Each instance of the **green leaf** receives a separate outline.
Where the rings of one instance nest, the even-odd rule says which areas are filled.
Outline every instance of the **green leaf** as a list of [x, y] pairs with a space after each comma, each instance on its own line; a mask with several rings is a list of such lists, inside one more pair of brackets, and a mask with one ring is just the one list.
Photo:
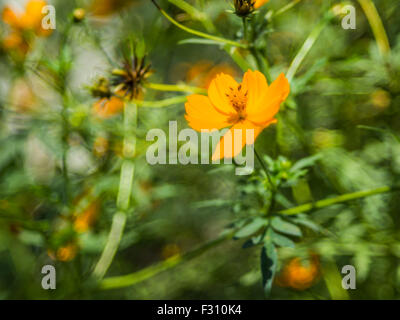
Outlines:
[[271, 231], [271, 236], [272, 240], [277, 246], [282, 247], [288, 247], [293, 248], [295, 247], [295, 243], [289, 238], [273, 231], [272, 229]]
[[264, 235], [262, 234], [259, 235], [254, 237], [244, 242], [244, 244], [242, 246], [243, 249], [249, 248], [257, 245], [260, 244], [263, 239]]
[[271, 223], [272, 227], [277, 231], [278, 231], [282, 233], [300, 237], [302, 236], [302, 232], [301, 232], [300, 228], [293, 224], [286, 221], [279, 217], [273, 217]]
[[216, 45], [220, 46], [222, 45], [221, 42], [213, 40], [196, 38], [187, 38], [189, 39], [185, 39], [178, 42], [179, 45], [184, 44], [201, 44], [212, 45]]
[[271, 291], [272, 285], [276, 270], [277, 262], [277, 254], [275, 246], [272, 242], [270, 237], [266, 237], [264, 245], [261, 250], [261, 264], [262, 280], [264, 291], [266, 296], [270, 296], [269, 295]]
[[292, 172], [293, 172], [297, 171], [306, 167], [309, 167], [315, 164], [315, 162], [319, 160], [321, 158], [321, 154], [317, 154], [309, 157], [304, 158], [298, 161], [294, 164], [290, 170]]
[[213, 199], [211, 200], [207, 200], [195, 202], [192, 206], [197, 209], [203, 208], [214, 207], [220, 207], [225, 206], [232, 205], [232, 201], [231, 200], [217, 199]]
[[303, 214], [300, 216], [298, 216], [291, 219], [291, 221], [296, 222], [294, 223], [299, 224], [304, 226], [316, 232], [322, 232], [323, 230], [320, 226], [309, 219]]
[[255, 218], [255, 219], [243, 227], [234, 235], [234, 239], [238, 239], [247, 237], [255, 233], [263, 227], [267, 225], [268, 224], [268, 220], [267, 219], [259, 218]]

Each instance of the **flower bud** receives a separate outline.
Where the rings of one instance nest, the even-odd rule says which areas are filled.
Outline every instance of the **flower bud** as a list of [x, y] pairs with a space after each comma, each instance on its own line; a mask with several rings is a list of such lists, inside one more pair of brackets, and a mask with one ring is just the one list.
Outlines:
[[255, 7], [254, 8], [256, 0], [234, 0], [235, 14], [240, 17], [245, 17], [252, 13], [254, 11]]

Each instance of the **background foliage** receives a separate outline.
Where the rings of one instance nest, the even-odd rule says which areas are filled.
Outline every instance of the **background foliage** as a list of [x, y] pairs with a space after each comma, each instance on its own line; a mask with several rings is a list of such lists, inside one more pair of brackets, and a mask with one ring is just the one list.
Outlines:
[[[166, 19], [150, 0], [124, 1], [51, 1], [57, 11], [57, 29], [47, 37], [34, 36], [29, 41], [29, 52], [23, 55], [2, 45], [0, 57], [0, 298], [5, 299], [115, 299], [264, 299], [259, 246], [241, 248], [255, 229], [209, 248], [193, 259], [183, 254], [216, 237], [232, 222], [256, 216], [269, 201], [270, 193], [257, 178], [235, 176], [230, 165], [148, 165], [145, 158], [147, 130], [160, 127], [168, 133], [168, 121], [177, 119], [179, 130], [188, 127], [184, 117], [185, 92], [170, 92], [147, 87], [141, 98], [148, 103], [138, 107], [137, 127], [129, 127], [137, 141], [134, 179], [125, 227], [118, 250], [104, 278], [129, 274], [165, 260], [179, 265], [150, 277], [143, 273], [143, 279], [132, 286], [104, 290], [91, 275], [104, 248], [117, 207], [125, 130], [122, 112], [108, 119], [99, 118], [91, 107], [98, 99], [91, 96], [91, 88], [100, 76], [107, 77], [113, 69], [121, 66], [127, 45], [132, 39], [139, 54], [146, 52], [153, 71], [150, 83], [205, 87], [212, 74], [224, 71], [241, 78], [242, 70], [220, 43], [189, 40], [195, 38]], [[382, 34], [373, 34], [373, 23], [360, 5], [370, 1], [353, 1], [357, 15], [357, 29], [344, 31], [333, 7], [344, 2], [327, 0], [271, 1], [257, 11], [253, 41], [268, 63], [273, 80], [281, 72], [286, 73], [308, 37], [315, 40], [291, 81], [291, 95], [279, 114], [280, 123], [262, 132], [255, 145], [281, 186], [275, 205], [279, 210], [352, 192], [396, 185], [400, 174], [399, 114], [400, 90], [400, 6], [397, 0], [374, 0], [391, 48], [382, 47]], [[309, 222], [308, 227], [301, 226], [301, 236], [294, 234], [278, 252], [278, 270], [289, 258], [315, 253], [320, 259], [319, 275], [311, 287], [303, 290], [282, 287], [274, 282], [269, 299], [397, 299], [400, 293], [398, 192], [385, 193], [311, 210], [297, 217]], [[230, 12], [233, 2], [226, 0], [185, 0], [194, 7], [182, 7], [183, 1], [158, 0], [159, 5], [183, 26], [239, 42], [243, 39], [242, 20]], [[46, 291], [41, 288], [41, 267], [51, 263], [57, 268], [57, 291]], [[341, 290], [341, 266], [353, 264], [357, 270], [357, 290]], [[250, 67], [257, 69], [261, 64], [244, 48], [236, 50]], [[75, 8], [86, 8], [86, 18], [80, 22], [71, 22]], [[9, 32], [9, 26], [3, 22], [0, 31], [3, 40]], [[0, 1], [1, 8], [10, 2]]]

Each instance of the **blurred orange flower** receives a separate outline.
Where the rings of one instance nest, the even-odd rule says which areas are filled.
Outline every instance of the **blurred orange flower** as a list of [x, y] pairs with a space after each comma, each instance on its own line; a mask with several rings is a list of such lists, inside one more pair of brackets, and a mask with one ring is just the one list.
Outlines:
[[254, 6], [256, 9], [257, 9], [268, 2], [270, 1], [268, 0], [256, 0]]
[[91, 6], [90, 11], [96, 16], [100, 16], [98, 17], [110, 15], [114, 13], [128, 5], [133, 1], [125, 0], [93, 0]]
[[314, 284], [320, 273], [320, 264], [319, 259], [317, 254], [312, 254], [309, 260], [303, 260], [297, 257], [292, 259], [285, 265], [275, 281], [276, 284], [282, 287], [289, 287], [298, 290], [306, 290]]
[[101, 118], [105, 119], [109, 118], [118, 114], [122, 111], [124, 107], [124, 103], [123, 100], [115, 96], [113, 96], [109, 98], [106, 97], [101, 99], [94, 103], [93, 107], [93, 111], [95, 114]]
[[89, 229], [94, 223], [99, 213], [100, 205], [99, 201], [95, 200], [92, 202], [81, 212], [76, 213], [76, 218], [74, 222], [74, 228], [76, 232], [82, 233], [88, 231]]
[[192, 66], [187, 72], [186, 77], [187, 82], [193, 83], [195, 85], [199, 87], [208, 89], [209, 86], [214, 78], [220, 73], [224, 73], [229, 75], [233, 77], [237, 76], [237, 71], [232, 67], [228, 64], [225, 63], [214, 66], [210, 61], [200, 61]]
[[[258, 71], [254, 71], [248, 70], [244, 75], [242, 83], [238, 84], [232, 77], [223, 73], [216, 76], [212, 81], [208, 89], [208, 97], [196, 94], [190, 95], [185, 106], [186, 110], [185, 118], [188, 122], [190, 127], [198, 131], [220, 129], [227, 127], [231, 127], [218, 144], [212, 158], [214, 160], [221, 158], [231, 158], [237, 155], [247, 143], [252, 144], [264, 128], [278, 121], [274, 117], [280, 108], [280, 104], [285, 101], [290, 91], [290, 85], [283, 73], [269, 86], [264, 75]], [[254, 140], [247, 142], [246, 140], [246, 129], [254, 129]], [[242, 135], [242, 141], [234, 141], [234, 130], [238, 130]], [[232, 141], [225, 146], [225, 140]]]
[[48, 250], [47, 254], [48, 252], [49, 257], [55, 260], [66, 262], [70, 261], [74, 259], [78, 251], [78, 246], [74, 243], [70, 243], [60, 248], [58, 248], [55, 252], [52, 250]]
[[26, 36], [26, 32], [32, 32], [38, 36], [49, 36], [52, 30], [46, 30], [42, 28], [42, 20], [44, 16], [42, 12], [43, 7], [47, 5], [46, 1], [42, 0], [30, 0], [26, 3], [25, 12], [15, 12], [11, 7], [7, 6], [3, 9], [2, 15], [2, 19], [11, 29], [10, 34], [3, 39], [3, 48], [10, 50], [17, 50], [24, 55], [29, 51], [29, 44]]

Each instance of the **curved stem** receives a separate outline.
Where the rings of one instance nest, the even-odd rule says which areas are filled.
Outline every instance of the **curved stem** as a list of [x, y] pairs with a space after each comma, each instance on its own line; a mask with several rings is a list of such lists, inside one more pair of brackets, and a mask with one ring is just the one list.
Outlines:
[[241, 43], [230, 40], [223, 38], [211, 35], [189, 28], [181, 24], [175, 20], [170, 16], [157, 4], [155, 0], [151, 0], [157, 8], [168, 20], [179, 28], [186, 32], [196, 35], [200, 37], [208, 39], [222, 43], [243, 48], [247, 48], [247, 45], [241, 44]]
[[372, 30], [378, 45], [380, 52], [383, 56], [390, 53], [390, 46], [387, 34], [383, 25], [382, 21], [376, 8], [374, 4], [371, 0], [358, 0], [358, 1], [364, 12], [367, 18]]
[[111, 228], [107, 241], [100, 258], [94, 269], [93, 274], [96, 278], [101, 279], [103, 278], [111, 264], [118, 249], [123, 233], [127, 217], [127, 213], [129, 208], [133, 182], [135, 166], [133, 161], [136, 151], [136, 138], [135, 133], [128, 129], [132, 128], [130, 127], [137, 128], [137, 105], [135, 104], [125, 105], [124, 112], [124, 129], [125, 127], [123, 153], [124, 159], [121, 167], [120, 182], [116, 204], [118, 211], [113, 217]]
[[[126, 275], [107, 278], [100, 282], [100, 288], [104, 290], [120, 288], [130, 286], [146, 280], [158, 274], [163, 271], [173, 268], [181, 263], [189, 261], [199, 256], [210, 249], [215, 247], [232, 238], [237, 230], [231, 230], [228, 232], [223, 233], [220, 237], [208, 242], [202, 246], [179, 257], [174, 257], [164, 261], [145, 268], [136, 272]], [[282, 214], [290, 214], [303, 213], [311, 210], [315, 208], [321, 208], [330, 206], [335, 204], [363, 198], [374, 195], [400, 190], [400, 187], [392, 187], [386, 186], [384, 187], [351, 193], [332, 198], [319, 201], [312, 203], [302, 205], [289, 209], [282, 210], [277, 213]]]
[[172, 268], [181, 263], [189, 261], [199, 256], [203, 253], [212, 248], [217, 246], [227, 240], [232, 238], [235, 233], [236, 232], [230, 231], [213, 240], [210, 241], [196, 249], [185, 254], [181, 256], [175, 256], [168, 259], [162, 262], [158, 263], [134, 273], [122, 276], [112, 277], [103, 280], [100, 284], [100, 288], [104, 290], [125, 287], [130, 286], [143, 281], [152, 277], [161, 272]]

